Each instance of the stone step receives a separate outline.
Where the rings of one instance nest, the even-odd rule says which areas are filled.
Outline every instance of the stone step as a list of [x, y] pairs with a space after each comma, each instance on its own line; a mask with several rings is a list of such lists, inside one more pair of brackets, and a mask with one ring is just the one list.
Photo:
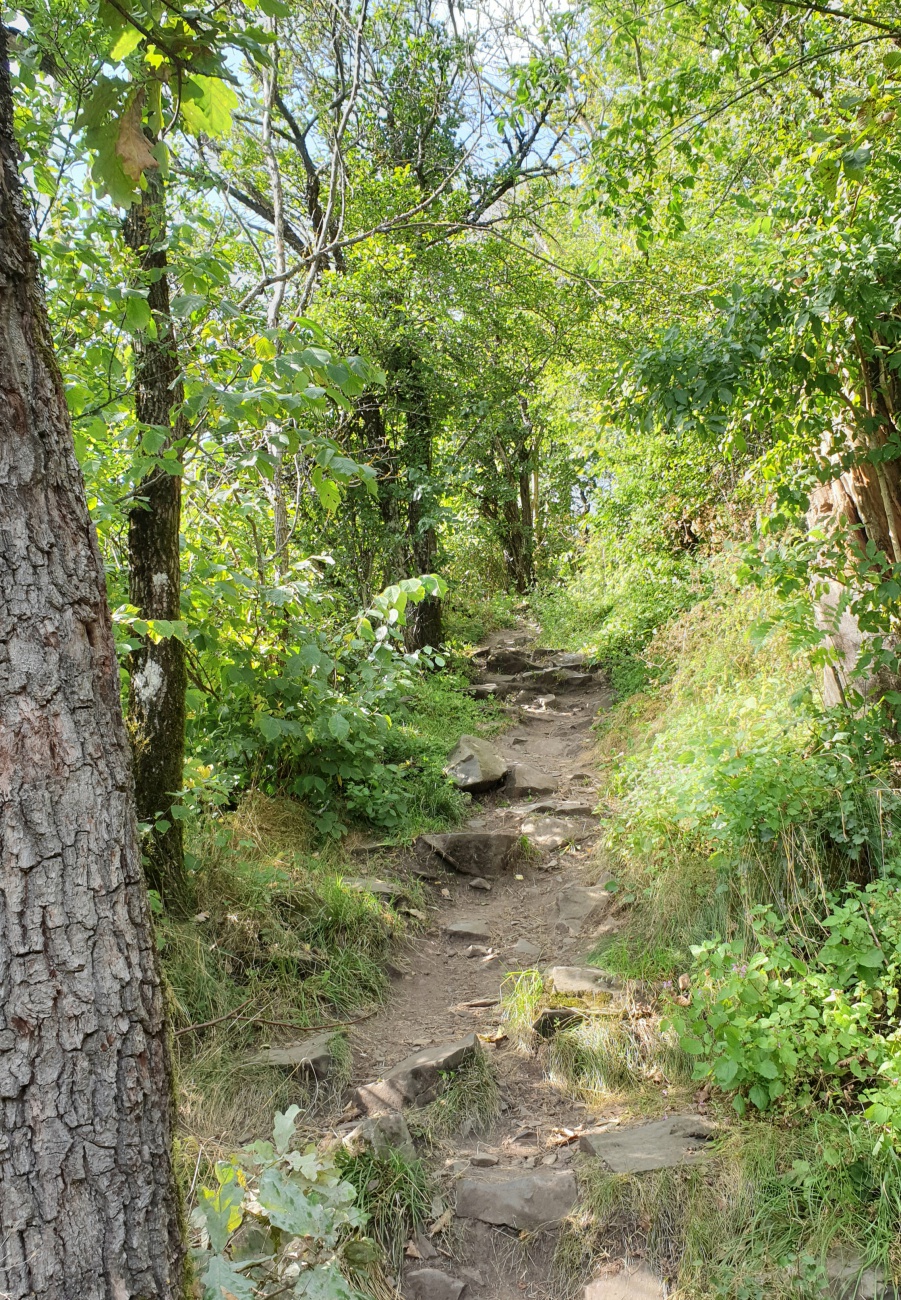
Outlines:
[[454, 1042], [420, 1050], [403, 1060], [380, 1079], [361, 1086], [354, 1094], [355, 1104], [368, 1115], [401, 1110], [407, 1105], [422, 1106], [435, 1099], [441, 1075], [454, 1072], [466, 1061], [472, 1058], [480, 1049], [477, 1037], [474, 1032]]
[[503, 874], [514, 867], [521, 840], [517, 834], [505, 831], [469, 830], [465, 831], [422, 836], [418, 842], [459, 873], [475, 877], [491, 877]]
[[533, 1170], [498, 1170], [484, 1171], [461, 1178], [457, 1190], [456, 1213], [458, 1217], [478, 1220], [490, 1224], [530, 1231], [559, 1224], [572, 1211], [578, 1200], [578, 1188], [574, 1174], [568, 1170], [561, 1171], [549, 1168], [537, 1168]]
[[645, 1265], [640, 1263], [631, 1265], [626, 1263], [618, 1272], [594, 1280], [587, 1285], [583, 1294], [583, 1300], [659, 1300], [664, 1296], [663, 1282]]
[[580, 1149], [602, 1160], [612, 1173], [640, 1173], [692, 1163], [703, 1157], [709, 1149], [707, 1144], [717, 1131], [717, 1124], [698, 1115], [682, 1115], [642, 1124], [583, 1134], [580, 1140]]

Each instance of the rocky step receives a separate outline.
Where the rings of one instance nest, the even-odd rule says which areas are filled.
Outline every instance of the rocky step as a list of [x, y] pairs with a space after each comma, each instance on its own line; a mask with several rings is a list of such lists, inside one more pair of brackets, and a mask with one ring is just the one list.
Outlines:
[[296, 1041], [266, 1047], [249, 1059], [248, 1064], [280, 1068], [290, 1075], [297, 1074], [321, 1081], [327, 1078], [334, 1068], [339, 1057], [343, 1056], [344, 1033], [328, 1030]]
[[449, 757], [444, 771], [458, 788], [473, 794], [486, 792], [500, 785], [507, 773], [509, 763], [496, 746], [486, 739], [469, 735], [463, 735]]
[[436, 1098], [441, 1075], [454, 1072], [466, 1061], [472, 1058], [480, 1049], [477, 1037], [474, 1032], [457, 1041], [420, 1050], [404, 1059], [381, 1078], [358, 1088], [354, 1094], [354, 1101], [359, 1109], [370, 1116], [390, 1111], [400, 1111], [406, 1106], [424, 1106]]
[[598, 1157], [613, 1174], [642, 1173], [692, 1163], [709, 1151], [708, 1143], [719, 1130], [714, 1122], [698, 1115], [683, 1115], [636, 1125], [611, 1127], [583, 1134], [579, 1144], [583, 1152]]
[[458, 1218], [473, 1219], [489, 1224], [527, 1231], [556, 1226], [572, 1211], [578, 1200], [578, 1187], [572, 1171], [540, 1167], [532, 1170], [480, 1170], [460, 1179], [457, 1189], [456, 1214]]
[[520, 838], [515, 832], [469, 830], [420, 837], [417, 845], [437, 856], [444, 863], [459, 873], [477, 878], [488, 878], [504, 874], [515, 866], [520, 847]]

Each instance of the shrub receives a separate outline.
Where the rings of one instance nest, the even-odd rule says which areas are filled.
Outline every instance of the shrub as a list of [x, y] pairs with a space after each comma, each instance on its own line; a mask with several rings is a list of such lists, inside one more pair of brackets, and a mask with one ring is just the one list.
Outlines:
[[832, 896], [826, 915], [810, 926], [814, 937], [796, 930], [770, 908], [758, 908], [752, 920], [755, 949], [748, 955], [742, 941], [704, 943], [694, 948], [693, 991], [686, 1009], [674, 1008], [669, 1023], [678, 1032], [682, 1048], [697, 1059], [695, 1079], [709, 1079], [734, 1094], [733, 1105], [742, 1114], [748, 1101], [759, 1110], [805, 1106], [816, 1100], [845, 1105], [858, 1100], [872, 1122], [897, 1127], [901, 1122], [901, 1033], [897, 1015], [901, 977], [901, 902], [895, 877]]

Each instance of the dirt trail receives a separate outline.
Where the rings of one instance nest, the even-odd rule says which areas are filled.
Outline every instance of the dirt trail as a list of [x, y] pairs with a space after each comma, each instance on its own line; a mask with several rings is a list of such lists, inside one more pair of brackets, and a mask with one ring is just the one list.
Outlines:
[[[399, 1285], [409, 1300], [508, 1300], [551, 1296], [550, 1263], [559, 1222], [573, 1205], [576, 1184], [570, 1169], [577, 1145], [560, 1142], [561, 1130], [598, 1127], [603, 1117], [550, 1084], [538, 1059], [501, 1035], [500, 988], [508, 971], [582, 966], [601, 932], [614, 926], [593, 853], [600, 826], [591, 811], [596, 803], [597, 775], [590, 730], [599, 713], [610, 705], [604, 680], [580, 670], [570, 656], [545, 657], [543, 666], [559, 675], [549, 687], [547, 673], [497, 673], [498, 664], [516, 670], [519, 657], [539, 659], [529, 632], [504, 632], [492, 638], [484, 680], [501, 683], [512, 724], [494, 743], [510, 766], [528, 764], [557, 786], [551, 795], [517, 796], [506, 787], [475, 797], [468, 829], [477, 833], [524, 832], [535, 847], [507, 871], [489, 877], [487, 890], [425, 848], [413, 870], [427, 878], [432, 910], [428, 928], [410, 942], [385, 1008], [352, 1031], [353, 1083], [358, 1086], [384, 1079], [401, 1062], [424, 1049], [456, 1043], [475, 1033], [500, 1083], [501, 1115], [487, 1133], [462, 1132], [447, 1140], [432, 1161], [442, 1179], [443, 1201], [433, 1207], [451, 1230], [432, 1239], [420, 1235]], [[374, 1104], [360, 1103], [371, 1114], [403, 1104], [390, 1095], [389, 1083], [374, 1083]], [[367, 863], [367, 876], [398, 874], [399, 863], [380, 857]], [[637, 1279], [622, 1295], [659, 1295], [657, 1288], [642, 1292]], [[335, 1132], [345, 1136], [354, 1119], [354, 1112]], [[546, 1224], [549, 1230], [525, 1237], [520, 1233]], [[555, 819], [554, 804], [570, 805]], [[414, 1128], [415, 1106], [404, 1110]], [[455, 937], [453, 927], [473, 932]], [[602, 1300], [607, 1290], [588, 1291]]]

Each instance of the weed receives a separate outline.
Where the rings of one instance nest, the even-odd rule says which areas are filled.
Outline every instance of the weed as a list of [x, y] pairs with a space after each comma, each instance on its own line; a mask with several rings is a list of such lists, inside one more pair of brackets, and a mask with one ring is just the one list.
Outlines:
[[444, 1078], [440, 1094], [424, 1116], [423, 1127], [428, 1139], [438, 1139], [464, 1133], [485, 1133], [496, 1120], [500, 1112], [500, 1095], [496, 1077], [489, 1060], [483, 1051], [477, 1051], [454, 1073]]
[[355, 1205], [366, 1215], [366, 1231], [381, 1246], [394, 1272], [400, 1272], [406, 1242], [426, 1220], [430, 1212], [431, 1192], [428, 1174], [421, 1160], [392, 1148], [378, 1154], [370, 1148], [352, 1153], [341, 1147], [336, 1154], [336, 1165], [343, 1179], [356, 1189]]
[[501, 991], [502, 1014], [512, 1040], [520, 1047], [530, 1047], [534, 1039], [532, 1025], [541, 1006], [545, 990], [543, 976], [536, 970], [524, 970], [508, 974], [503, 983]]
[[553, 1085], [579, 1097], [597, 1100], [599, 1096], [643, 1088], [649, 1083], [666, 1083], [671, 1087], [684, 1085], [691, 1078], [691, 1063], [674, 1034], [662, 1033], [655, 1019], [592, 1015], [580, 1023], [556, 1033], [545, 1048], [546, 1071]]

